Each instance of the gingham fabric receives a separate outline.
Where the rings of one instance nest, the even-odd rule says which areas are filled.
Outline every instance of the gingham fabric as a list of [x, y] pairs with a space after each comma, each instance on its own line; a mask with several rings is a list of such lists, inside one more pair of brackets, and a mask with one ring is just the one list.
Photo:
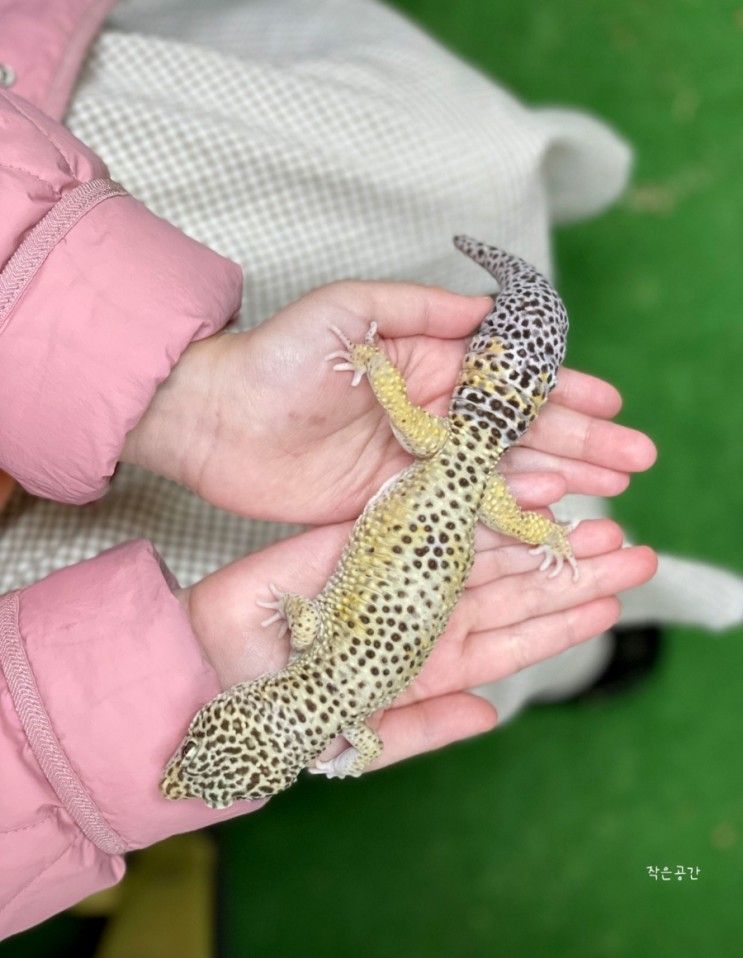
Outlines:
[[[492, 292], [488, 278], [451, 247], [451, 235], [464, 231], [515, 251], [549, 272], [548, 233], [550, 218], [587, 214], [608, 203], [622, 187], [628, 165], [628, 148], [598, 121], [567, 111], [530, 111], [391, 10], [367, 0], [266, 1], [136, 0], [119, 5], [89, 54], [65, 123], [106, 161], [114, 178], [161, 216], [244, 267], [246, 280], [241, 326], [252, 327], [302, 293], [322, 283], [346, 277], [403, 279], [441, 284], [466, 292]], [[292, 532], [296, 527], [252, 521], [212, 508], [181, 487], [132, 467], [122, 466], [103, 500], [79, 509], [32, 498], [17, 490], [0, 521], [0, 593], [136, 536], [150, 537], [184, 586], [221, 565]]]

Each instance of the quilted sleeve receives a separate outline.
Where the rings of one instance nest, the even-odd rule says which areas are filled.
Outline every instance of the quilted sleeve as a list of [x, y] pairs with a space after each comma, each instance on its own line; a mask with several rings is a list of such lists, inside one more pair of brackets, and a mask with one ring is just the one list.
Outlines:
[[0, 91], [0, 311], [0, 467], [36, 495], [80, 505], [104, 494], [128, 433], [140, 419], [155, 392], [189, 343], [221, 329], [239, 310], [242, 291], [241, 267], [193, 240], [154, 214], [109, 178], [105, 164], [67, 130], [19, 97]]
[[229, 809], [214, 811], [197, 799], [168, 801], [157, 788], [165, 764], [179, 743], [197, 709], [220, 691], [218, 680], [190, 626], [189, 618], [173, 589], [175, 583], [150, 543], [139, 539], [55, 573], [30, 586], [0, 598], [0, 934], [0, 938], [19, 931], [118, 881], [124, 871], [124, 853], [160, 840], [171, 834], [200, 828], [261, 807], [265, 802], [235, 802]]

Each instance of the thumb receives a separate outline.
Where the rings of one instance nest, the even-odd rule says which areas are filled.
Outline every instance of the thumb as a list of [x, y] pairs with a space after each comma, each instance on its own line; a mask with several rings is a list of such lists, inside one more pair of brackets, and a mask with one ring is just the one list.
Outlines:
[[[459, 339], [471, 333], [492, 308], [493, 302], [489, 296], [467, 296], [438, 287], [417, 284], [377, 281], [335, 283], [316, 291], [314, 295], [322, 295], [334, 305], [357, 315], [359, 319], [359, 334], [365, 332], [370, 322], [377, 322], [381, 336], [388, 338], [427, 335], [442, 338]], [[345, 330], [353, 338], [355, 330]]]

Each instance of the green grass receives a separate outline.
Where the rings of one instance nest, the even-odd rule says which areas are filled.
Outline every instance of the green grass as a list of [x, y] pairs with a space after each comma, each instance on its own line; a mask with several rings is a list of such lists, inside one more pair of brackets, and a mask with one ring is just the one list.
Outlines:
[[[534, 710], [499, 733], [338, 788], [324, 781], [303, 782], [260, 815], [224, 826], [219, 834], [226, 866], [223, 916], [229, 933], [227, 955], [293, 956], [334, 954], [442, 956], [669, 956], [732, 953], [741, 928], [732, 908], [739, 888], [740, 854], [735, 842], [743, 827], [743, 769], [736, 763], [741, 724], [733, 720], [740, 697], [734, 682], [719, 690], [720, 659], [710, 655], [707, 639], [677, 634], [667, 669], [641, 693], [610, 706]], [[648, 864], [701, 865], [699, 881], [653, 882], [644, 870]], [[704, 723], [697, 712], [704, 702]]]
[[[743, 668], [743, 630], [717, 638], [688, 630], [674, 630], [662, 670], [645, 689], [603, 706], [536, 709], [500, 732], [341, 787], [318, 780], [304, 781], [259, 814], [218, 829], [223, 863], [221, 908], [225, 956], [358, 954], [364, 956], [536, 956], [673, 958], [739, 954], [743, 921], [735, 916], [740, 896], [743, 823], [740, 691]], [[740, 119], [743, 8], [724, 2], [524, 0], [400, 0], [399, 5], [456, 50], [529, 102], [574, 104], [601, 115], [635, 144], [637, 157], [633, 188], [621, 203], [601, 219], [561, 230], [555, 238], [560, 284], [572, 318], [570, 362], [616, 382], [626, 397], [622, 420], [648, 431], [660, 448], [659, 464], [616, 503], [615, 513], [640, 542], [743, 569], [740, 545], [743, 523], [743, 403], [738, 394], [743, 358], [743, 124]], [[699, 881], [652, 882], [644, 868], [651, 865], [700, 865]], [[45, 955], [38, 930], [0, 954]]]

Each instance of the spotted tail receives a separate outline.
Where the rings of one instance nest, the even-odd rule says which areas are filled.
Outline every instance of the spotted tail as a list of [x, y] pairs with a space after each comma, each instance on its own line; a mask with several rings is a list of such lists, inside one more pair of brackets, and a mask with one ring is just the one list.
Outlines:
[[471, 339], [451, 402], [450, 416], [489, 447], [501, 451], [521, 437], [555, 384], [558, 370], [564, 358], [568, 325], [567, 313], [559, 296], [547, 279], [530, 264], [515, 255], [464, 236], [456, 236], [453, 241], [456, 247], [491, 273], [500, 287], [493, 307]]

